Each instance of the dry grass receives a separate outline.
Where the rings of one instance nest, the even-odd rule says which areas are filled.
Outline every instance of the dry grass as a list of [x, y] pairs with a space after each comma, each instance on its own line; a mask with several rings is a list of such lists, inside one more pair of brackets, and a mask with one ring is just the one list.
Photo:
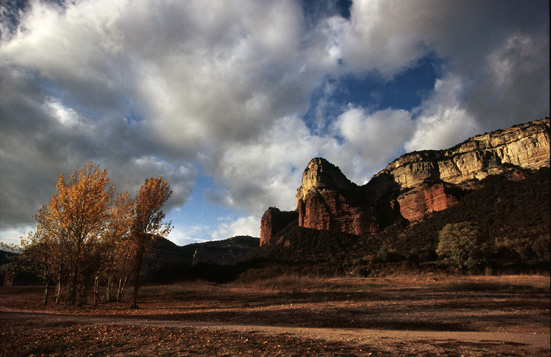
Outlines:
[[[215, 294], [221, 290], [221, 286], [211, 282], [201, 281], [195, 281], [193, 282], [178, 283], [172, 284], [143, 286], [139, 292], [139, 296], [143, 298], [158, 298], [162, 300], [173, 299], [180, 299], [191, 294], [193, 295], [202, 294], [210, 296], [210, 295]], [[132, 292], [126, 291], [125, 295], [129, 296]]]
[[[58, 354], [123, 355], [279, 355], [283, 356], [314, 355], [406, 355], [410, 354], [433, 355], [549, 355], [549, 350], [534, 350], [525, 345], [494, 343], [473, 344], [458, 340], [445, 342], [419, 340], [415, 343], [395, 341], [375, 345], [364, 342], [340, 342], [311, 339], [288, 335], [177, 327], [178, 322], [207, 322], [213, 324], [233, 324], [241, 326], [290, 326], [303, 328], [366, 329], [413, 331], [456, 331], [503, 332], [549, 336], [549, 276], [453, 277], [438, 275], [396, 275], [384, 278], [345, 278], [325, 279], [313, 276], [285, 275], [280, 277], [246, 282], [240, 281], [224, 285], [200, 282], [142, 287], [138, 310], [129, 310], [129, 300], [119, 304], [111, 303], [77, 310], [66, 306], [41, 306], [42, 287], [22, 287], [0, 288], [0, 355]], [[155, 324], [144, 325], [144, 320]], [[106, 323], [115, 319], [117, 324]]]
[[549, 277], [532, 275], [530, 276], [488, 276], [478, 277], [480, 276], [462, 278], [455, 281], [447, 282], [443, 284], [437, 284], [437, 288], [447, 291], [465, 292], [470, 291], [482, 291], [509, 292], [542, 293], [550, 293]]

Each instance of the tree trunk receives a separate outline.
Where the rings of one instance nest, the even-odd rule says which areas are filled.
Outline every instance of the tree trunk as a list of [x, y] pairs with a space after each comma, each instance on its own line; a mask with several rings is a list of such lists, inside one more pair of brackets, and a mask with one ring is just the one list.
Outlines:
[[107, 302], [111, 302], [111, 293], [112, 283], [112, 279], [111, 275], [109, 275], [107, 283], [106, 292], [106, 300]]
[[116, 298], [116, 302], [120, 302], [121, 297], [125, 289], [129, 277], [128, 275], [123, 278], [119, 278], [119, 282], [118, 287]]
[[62, 285], [61, 284], [61, 278], [58, 280], [57, 287], [55, 302], [56, 305], [59, 304], [61, 296]]
[[77, 242], [77, 250], [75, 255], [74, 266], [73, 271], [72, 284], [70, 292], [70, 296], [69, 300], [71, 305], [75, 305], [77, 303], [78, 287], [79, 262], [80, 256], [80, 244], [79, 246]]
[[98, 302], [98, 297], [99, 299], [98, 292], [99, 278], [97, 275], [94, 279], [94, 290], [93, 295], [94, 293], [93, 301], [93, 305], [96, 306], [97, 306]]
[[140, 286], [140, 276], [141, 268], [143, 257], [143, 250], [144, 252], [143, 244], [140, 244], [139, 248], [137, 250], [136, 257], [136, 261], [134, 269], [134, 285], [133, 300], [132, 304], [130, 308], [132, 309], [136, 309], [138, 308], [137, 303], [138, 293]]
[[122, 278], [119, 278], [118, 288], [117, 290], [116, 301], [117, 303], [118, 301], [119, 303], [123, 288], [121, 287], [123, 286], [122, 282]]
[[[63, 269], [63, 265], [61, 262], [59, 265], [58, 271], [57, 284], [57, 288], [55, 302], [56, 305], [59, 304], [61, 297], [62, 285]], [[64, 254], [63, 256], [62, 254], [62, 260], [60, 261], [63, 261]]]
[[49, 279], [46, 283], [44, 299], [43, 303], [45, 307], [47, 305], [49, 293]]

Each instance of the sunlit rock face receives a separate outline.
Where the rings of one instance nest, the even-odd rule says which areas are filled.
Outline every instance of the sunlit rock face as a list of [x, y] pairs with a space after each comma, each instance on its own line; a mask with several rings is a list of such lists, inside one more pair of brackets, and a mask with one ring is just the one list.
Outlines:
[[323, 158], [314, 158], [309, 163], [303, 173], [301, 185], [297, 190], [296, 198], [298, 206], [299, 200], [304, 200], [308, 194], [315, 191], [320, 192], [325, 190], [350, 191], [357, 190], [357, 185], [356, 185], [346, 178], [339, 168]]
[[454, 189], [453, 185], [447, 184], [443, 182], [426, 182], [420, 186], [407, 191], [398, 196], [397, 200], [402, 217], [410, 221], [414, 221], [421, 220], [426, 214], [446, 209], [458, 203], [460, 194]]
[[284, 212], [270, 208], [263, 216], [261, 224], [261, 244], [276, 244], [286, 240], [278, 234], [286, 225], [295, 224], [301, 227], [360, 235], [374, 233], [393, 223], [404, 219], [411, 222], [421, 220], [428, 214], [446, 209], [458, 203], [465, 192], [477, 187], [479, 181], [491, 175], [504, 174], [511, 180], [521, 180], [525, 177], [523, 172], [550, 166], [550, 119], [546, 118], [529, 123], [477, 136], [446, 150], [430, 150], [411, 153], [401, 156], [376, 175], [365, 186], [359, 186], [348, 180], [338, 167], [322, 158], [313, 158], [303, 172], [301, 186], [297, 189], [296, 200], [297, 204], [296, 211]]
[[377, 232], [379, 228], [372, 208], [366, 201], [360, 188], [345, 177], [339, 168], [322, 158], [314, 158], [307, 166], [303, 174], [301, 187], [297, 191], [296, 200], [297, 198], [298, 225], [302, 227], [323, 230], [327, 230], [360, 235], [360, 234]]
[[526, 169], [537, 169], [543, 167], [549, 167], [550, 133], [550, 122], [548, 117], [540, 120], [510, 128], [474, 137], [448, 150], [414, 152], [400, 157], [375, 176], [374, 179], [382, 175], [390, 178], [402, 189], [407, 189], [419, 186], [427, 179], [439, 179], [447, 183], [460, 184], [470, 180], [480, 180], [488, 176], [502, 173], [510, 170], [512, 165]]

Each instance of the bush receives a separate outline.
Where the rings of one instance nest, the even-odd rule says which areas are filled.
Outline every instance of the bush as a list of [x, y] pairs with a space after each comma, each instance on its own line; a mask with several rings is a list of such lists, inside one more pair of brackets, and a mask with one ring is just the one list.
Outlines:
[[439, 234], [439, 240], [438, 247], [436, 251], [439, 256], [447, 260], [451, 265], [461, 268], [472, 269], [484, 264], [490, 251], [488, 245], [484, 240], [482, 235], [477, 227], [470, 222], [460, 222], [462, 223], [446, 224]]

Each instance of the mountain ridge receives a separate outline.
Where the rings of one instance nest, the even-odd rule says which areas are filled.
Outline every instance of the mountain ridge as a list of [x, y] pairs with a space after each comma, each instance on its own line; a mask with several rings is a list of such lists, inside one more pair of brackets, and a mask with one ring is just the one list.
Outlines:
[[[305, 169], [296, 197], [297, 205], [295, 211], [298, 216], [296, 224], [300, 227], [359, 235], [377, 233], [392, 224], [402, 221], [413, 222], [421, 220], [428, 214], [446, 209], [456, 204], [466, 192], [480, 187], [481, 180], [493, 175], [505, 175], [512, 180], [523, 180], [527, 173], [543, 167], [549, 167], [550, 133], [549, 117], [527, 123], [475, 136], [448, 149], [419, 151], [405, 154], [394, 160], [363, 186], [359, 186], [349, 180], [337, 166], [322, 158], [313, 158]], [[261, 223], [261, 246], [285, 241], [276, 235], [283, 227], [268, 226], [268, 222], [280, 220], [283, 215], [287, 215], [287, 224], [291, 224], [293, 214], [268, 209], [264, 214]]]

